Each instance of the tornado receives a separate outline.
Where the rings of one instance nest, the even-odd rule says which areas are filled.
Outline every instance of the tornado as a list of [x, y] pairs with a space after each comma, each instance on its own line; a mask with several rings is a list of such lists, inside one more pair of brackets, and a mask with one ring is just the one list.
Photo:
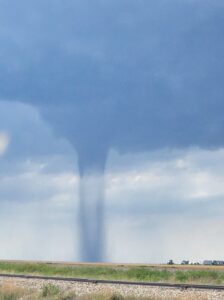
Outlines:
[[104, 213], [104, 175], [101, 173], [88, 172], [80, 176], [79, 195], [79, 206], [78, 213], [80, 241], [80, 257], [82, 261], [89, 262], [100, 262], [104, 260], [104, 236], [105, 232]]
[[97, 151], [93, 151], [93, 154], [89, 160], [84, 154], [85, 150], [79, 152], [79, 173], [80, 177], [79, 186], [79, 202], [78, 211], [79, 233], [79, 249], [81, 262], [100, 262], [104, 261], [105, 257], [105, 211], [104, 207], [105, 203], [105, 182], [104, 178], [106, 159], [106, 152]]

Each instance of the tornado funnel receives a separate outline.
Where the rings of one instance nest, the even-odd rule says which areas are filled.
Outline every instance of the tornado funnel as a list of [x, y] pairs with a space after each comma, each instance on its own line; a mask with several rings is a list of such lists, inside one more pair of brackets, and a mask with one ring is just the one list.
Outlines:
[[82, 261], [89, 262], [98, 262], [103, 261], [104, 257], [104, 177], [102, 173], [97, 173], [90, 172], [80, 176], [79, 196], [80, 196], [78, 215], [79, 220], [80, 238], [80, 256]]
[[92, 160], [87, 160], [87, 158], [82, 151], [79, 155], [79, 170], [80, 174], [79, 191], [79, 204], [78, 213], [79, 227], [80, 257], [83, 262], [100, 262], [104, 260], [105, 240], [105, 232], [104, 209], [105, 188], [104, 179], [104, 173], [106, 157], [101, 151], [100, 160], [96, 159], [96, 153], [92, 156]]

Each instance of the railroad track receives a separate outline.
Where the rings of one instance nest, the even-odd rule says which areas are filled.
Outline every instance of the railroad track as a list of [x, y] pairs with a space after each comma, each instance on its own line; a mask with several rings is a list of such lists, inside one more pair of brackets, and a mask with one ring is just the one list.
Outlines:
[[181, 289], [197, 289], [216, 290], [224, 290], [224, 286], [214, 285], [191, 284], [179, 284], [165, 283], [147, 282], [125, 281], [110, 280], [92, 279], [81, 278], [63, 277], [50, 276], [30, 275], [8, 274], [0, 274], [0, 278], [3, 277], [12, 278], [31, 279], [46, 280], [61, 281], [72, 282], [89, 283], [98, 284], [129, 285], [147, 286], [156, 287], [176, 288]]

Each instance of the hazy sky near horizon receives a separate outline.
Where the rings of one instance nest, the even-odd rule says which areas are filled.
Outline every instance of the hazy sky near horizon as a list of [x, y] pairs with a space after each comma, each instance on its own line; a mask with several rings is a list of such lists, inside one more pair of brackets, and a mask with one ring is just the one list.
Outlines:
[[[77, 215], [79, 172], [83, 169], [105, 167], [107, 259], [113, 261], [139, 262], [187, 259], [199, 260], [208, 258], [222, 259], [223, 242], [220, 237], [224, 232], [223, 210], [224, 192], [223, 184], [224, 174], [224, 84], [224, 35], [224, 3], [220, 0], [107, 0], [74, 0], [20, 0], [0, 0], [0, 236], [4, 246], [0, 250], [0, 258], [24, 258], [71, 260], [78, 260]], [[78, 157], [82, 161], [78, 171]]]

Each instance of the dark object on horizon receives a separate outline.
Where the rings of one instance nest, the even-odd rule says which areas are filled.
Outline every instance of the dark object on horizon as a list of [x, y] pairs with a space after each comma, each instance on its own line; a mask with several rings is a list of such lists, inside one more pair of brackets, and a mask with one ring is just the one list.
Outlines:
[[220, 265], [224, 265], [224, 261], [221, 261], [213, 260], [212, 264], [215, 265], [219, 266]]
[[189, 261], [185, 260], [184, 259], [181, 263], [181, 265], [189, 265]]
[[204, 260], [203, 263], [203, 265], [208, 265], [223, 266], [224, 265], [224, 261], [212, 260]]
[[212, 265], [213, 263], [213, 261], [211, 260], [204, 260], [203, 263], [203, 265]]
[[174, 264], [173, 260], [169, 260], [167, 264], [170, 265], [174, 265]]

